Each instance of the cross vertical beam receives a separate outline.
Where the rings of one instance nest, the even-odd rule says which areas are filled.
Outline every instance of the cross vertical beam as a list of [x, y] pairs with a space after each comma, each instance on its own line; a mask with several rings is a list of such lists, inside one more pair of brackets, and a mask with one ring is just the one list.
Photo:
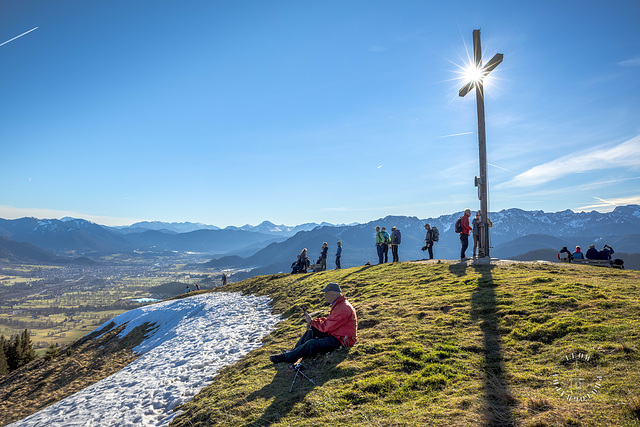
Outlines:
[[468, 82], [459, 92], [459, 96], [464, 97], [475, 86], [476, 92], [478, 128], [479, 161], [480, 177], [475, 179], [475, 184], [478, 188], [480, 203], [481, 216], [480, 229], [480, 247], [478, 253], [479, 257], [490, 257], [489, 244], [488, 198], [487, 162], [486, 145], [486, 140], [483, 81], [486, 76], [502, 62], [503, 55], [498, 53], [483, 67], [482, 64], [482, 56], [480, 36], [480, 30], [473, 30], [474, 65], [479, 72], [479, 78], [475, 81]]

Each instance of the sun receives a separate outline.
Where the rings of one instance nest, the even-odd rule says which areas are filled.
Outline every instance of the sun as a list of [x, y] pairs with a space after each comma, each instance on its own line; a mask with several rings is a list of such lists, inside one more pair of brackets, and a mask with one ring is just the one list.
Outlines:
[[474, 63], [469, 65], [463, 71], [463, 76], [465, 83], [470, 82], [479, 83], [483, 78], [481, 69], [477, 68]]

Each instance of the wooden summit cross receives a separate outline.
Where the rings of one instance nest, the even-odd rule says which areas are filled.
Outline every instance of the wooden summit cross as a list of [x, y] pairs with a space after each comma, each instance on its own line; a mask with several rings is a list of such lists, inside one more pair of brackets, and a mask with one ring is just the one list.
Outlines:
[[459, 96], [463, 97], [475, 87], [476, 91], [478, 126], [480, 177], [475, 177], [475, 185], [478, 189], [479, 197], [481, 204], [480, 245], [478, 253], [479, 257], [490, 257], [489, 250], [488, 202], [487, 181], [487, 167], [486, 144], [483, 82], [485, 77], [501, 63], [503, 59], [503, 54], [498, 53], [486, 64], [482, 67], [482, 57], [480, 37], [480, 30], [473, 30], [474, 65], [477, 71], [477, 78], [473, 79], [460, 89]]

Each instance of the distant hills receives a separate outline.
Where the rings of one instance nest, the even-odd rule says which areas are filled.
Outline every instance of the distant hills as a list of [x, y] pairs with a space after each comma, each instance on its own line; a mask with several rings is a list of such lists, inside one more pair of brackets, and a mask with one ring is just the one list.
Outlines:
[[[400, 260], [421, 259], [426, 256], [420, 249], [424, 243], [424, 224], [429, 223], [440, 230], [440, 241], [435, 245], [434, 254], [437, 259], [459, 259], [459, 237], [453, 230], [453, 225], [462, 212], [434, 218], [420, 219], [416, 217], [390, 216], [363, 224], [340, 225], [308, 223], [295, 226], [276, 225], [266, 220], [257, 226], [227, 227], [223, 229], [212, 225], [193, 223], [140, 222], [127, 227], [106, 227], [82, 219], [66, 218], [61, 220], [28, 218], [12, 220], [0, 219], [0, 236], [4, 237], [1, 258], [5, 260], [48, 260], [56, 262], [66, 258], [83, 256], [88, 257], [137, 251], [163, 253], [169, 251], [205, 253], [213, 258], [203, 267], [253, 269], [248, 275], [288, 272], [300, 249], [307, 247], [312, 261], [318, 257], [322, 242], [329, 242], [329, 265], [332, 269], [337, 240], [343, 241], [342, 266], [347, 267], [378, 262], [375, 247], [375, 225], [385, 226], [389, 231], [394, 225], [401, 230]], [[640, 205], [621, 206], [608, 213], [591, 212], [577, 213], [568, 210], [552, 213], [511, 209], [490, 213], [493, 224], [491, 231], [491, 255], [500, 258], [514, 258], [539, 249], [559, 250], [563, 245], [573, 249], [577, 244], [586, 249], [592, 243], [600, 247], [605, 244], [613, 246], [616, 251], [631, 254], [640, 252]]]
[[[171, 223], [155, 221], [136, 222], [130, 226], [113, 227], [111, 228], [122, 233], [138, 233], [151, 230], [174, 233], [185, 233], [203, 229], [210, 230], [221, 230], [221, 228], [216, 226], [199, 223], [184, 222], [180, 223], [173, 222]], [[295, 226], [277, 225], [269, 221], [264, 221], [256, 226], [247, 224], [241, 227], [229, 226], [222, 230], [235, 231], [246, 231], [290, 237], [301, 231], [308, 231], [320, 226], [333, 226], [333, 224], [324, 222], [320, 224], [314, 223], [307, 223]]]

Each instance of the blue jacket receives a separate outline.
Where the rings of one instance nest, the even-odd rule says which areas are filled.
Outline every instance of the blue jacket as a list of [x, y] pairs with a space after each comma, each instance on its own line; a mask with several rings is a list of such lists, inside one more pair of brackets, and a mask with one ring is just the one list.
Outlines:
[[336, 257], [340, 257], [341, 255], [342, 250], [342, 246], [338, 246], [336, 253]]
[[393, 230], [391, 236], [391, 244], [394, 245], [399, 245], [401, 242], [401, 235], [400, 230], [396, 229], [397, 230]]

